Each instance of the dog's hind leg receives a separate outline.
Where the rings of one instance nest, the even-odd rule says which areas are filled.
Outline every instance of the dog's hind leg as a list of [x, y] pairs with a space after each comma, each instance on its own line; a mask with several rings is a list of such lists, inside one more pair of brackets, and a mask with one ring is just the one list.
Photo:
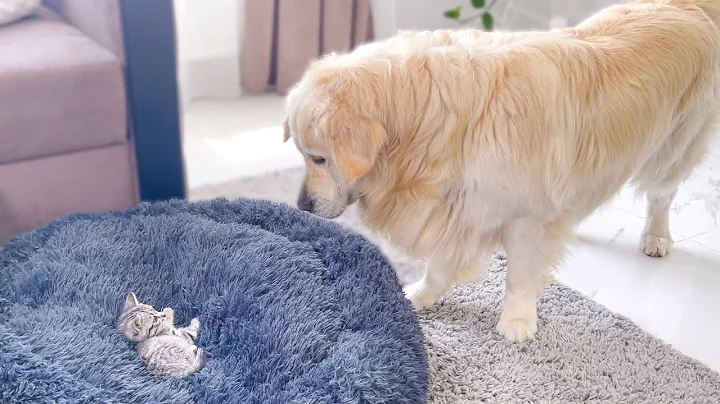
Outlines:
[[[673, 136], [673, 141], [668, 142], [648, 165], [642, 169], [637, 181], [639, 192], [646, 194], [647, 202], [647, 211], [644, 228], [640, 241], [640, 248], [647, 255], [653, 257], [662, 257], [668, 254], [673, 243], [669, 226], [669, 216], [672, 203], [680, 184], [688, 178], [696, 167], [702, 163], [708, 152], [710, 139], [715, 119], [707, 119], [700, 130], [685, 127], [679, 128]], [[683, 142], [686, 146], [682, 149]]]
[[671, 205], [677, 190], [677, 186], [666, 193], [652, 193], [647, 195], [647, 214], [644, 228], [640, 242], [640, 247], [646, 255], [653, 257], [663, 257], [668, 253], [673, 242], [669, 228], [669, 214]]
[[542, 223], [530, 218], [517, 219], [505, 226], [503, 240], [508, 260], [505, 297], [503, 310], [497, 328], [499, 333], [510, 341], [521, 341], [534, 338], [537, 328], [537, 297], [552, 280], [552, 274], [565, 255], [567, 241], [572, 238], [572, 227], [562, 222]]

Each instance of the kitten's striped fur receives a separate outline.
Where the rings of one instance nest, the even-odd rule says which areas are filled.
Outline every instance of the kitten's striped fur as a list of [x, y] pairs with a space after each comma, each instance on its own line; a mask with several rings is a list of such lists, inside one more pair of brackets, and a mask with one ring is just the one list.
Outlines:
[[149, 372], [160, 377], [177, 378], [188, 376], [196, 372], [202, 367], [204, 360], [204, 351], [194, 344], [198, 336], [200, 324], [198, 318], [193, 318], [187, 327], [175, 328], [173, 324], [174, 318], [174, 313], [172, 309], [166, 308], [161, 312], [156, 311], [152, 306], [138, 302], [135, 294], [131, 292], [127, 297], [124, 309], [119, 318], [117, 328], [127, 339], [136, 343], [136, 350], [143, 359]]

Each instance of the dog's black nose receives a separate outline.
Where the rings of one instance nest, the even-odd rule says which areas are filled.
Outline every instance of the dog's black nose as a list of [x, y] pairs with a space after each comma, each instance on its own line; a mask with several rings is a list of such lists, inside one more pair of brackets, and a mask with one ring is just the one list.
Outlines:
[[298, 199], [297, 206], [300, 210], [312, 213], [313, 209], [313, 201], [306, 195], [304, 195]]

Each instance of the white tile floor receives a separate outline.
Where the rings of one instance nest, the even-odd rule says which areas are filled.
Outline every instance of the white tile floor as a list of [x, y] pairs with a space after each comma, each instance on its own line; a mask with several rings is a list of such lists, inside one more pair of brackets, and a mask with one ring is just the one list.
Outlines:
[[191, 103], [184, 113], [184, 151], [188, 184], [190, 189], [205, 185], [222, 183], [238, 177], [254, 175], [271, 170], [277, 170], [302, 164], [302, 160], [293, 143], [282, 143], [283, 135], [281, 126], [284, 119], [284, 98], [276, 95], [269, 94], [264, 96], [245, 97], [234, 100], [222, 101], [199, 101]]
[[[579, 228], [579, 239], [558, 278], [612, 310], [627, 316], [649, 332], [671, 344], [677, 349], [720, 371], [720, 223], [720, 133], [707, 161], [681, 189], [672, 210], [671, 226], [676, 242], [671, 255], [661, 259], [646, 258], [638, 249], [638, 241], [643, 224], [644, 201], [634, 201], [632, 190], [624, 190], [613, 203], [593, 215]], [[281, 97], [268, 95], [229, 101], [206, 101], [193, 103], [185, 114], [185, 150], [190, 188], [227, 181], [231, 179], [303, 164], [292, 143], [282, 144], [283, 101]]]

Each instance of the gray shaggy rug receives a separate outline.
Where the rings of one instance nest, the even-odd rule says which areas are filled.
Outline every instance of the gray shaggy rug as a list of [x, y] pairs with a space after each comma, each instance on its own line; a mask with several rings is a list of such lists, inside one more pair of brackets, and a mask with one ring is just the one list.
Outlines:
[[[481, 403], [504, 404], [529, 403], [579, 403], [720, 404], [720, 376], [702, 364], [679, 353], [660, 340], [650, 335], [626, 318], [613, 313], [577, 292], [557, 282], [547, 289], [539, 298], [539, 331], [534, 341], [519, 344], [506, 342], [495, 331], [503, 298], [505, 258], [500, 253], [492, 259], [486, 280], [478, 284], [465, 287], [456, 287], [451, 296], [432, 309], [419, 313], [429, 359], [431, 378], [430, 403]], [[293, 204], [302, 178], [302, 168], [297, 168], [260, 176], [241, 179], [221, 185], [191, 190], [191, 199], [209, 199], [221, 196], [229, 198], [258, 198]], [[420, 278], [422, 263], [411, 260], [371, 234], [360, 222], [356, 211], [352, 208], [336, 220], [369, 238], [381, 247], [395, 268], [402, 283], [410, 283]]]

